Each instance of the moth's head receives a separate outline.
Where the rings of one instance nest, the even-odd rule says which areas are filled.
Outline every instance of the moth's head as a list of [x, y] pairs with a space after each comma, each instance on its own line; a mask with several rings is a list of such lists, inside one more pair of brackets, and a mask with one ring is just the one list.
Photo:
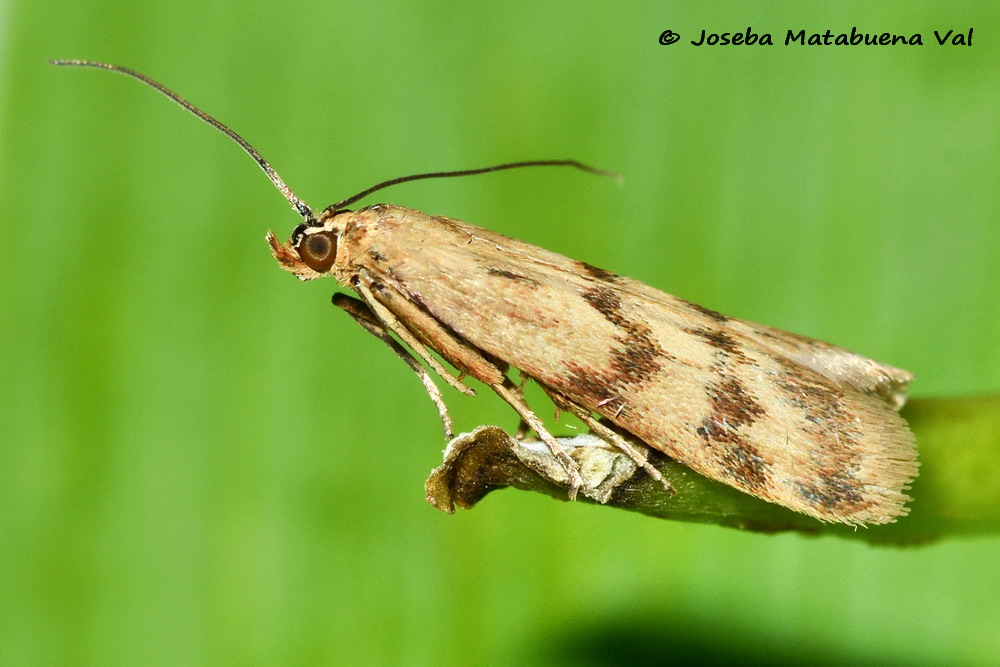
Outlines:
[[288, 242], [280, 243], [272, 231], [268, 231], [267, 238], [273, 256], [283, 268], [293, 273], [301, 280], [310, 280], [332, 274], [336, 270], [340, 246], [339, 241], [345, 229], [350, 211], [340, 211], [333, 213], [324, 213], [319, 219], [301, 224], [294, 229]]

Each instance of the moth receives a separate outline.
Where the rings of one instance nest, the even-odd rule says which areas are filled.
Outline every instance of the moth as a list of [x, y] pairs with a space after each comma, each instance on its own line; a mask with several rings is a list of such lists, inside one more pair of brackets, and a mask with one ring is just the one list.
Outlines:
[[[826, 343], [724, 315], [614, 273], [458, 220], [382, 203], [349, 211], [348, 206], [385, 187], [410, 180], [475, 174], [520, 167], [561, 165], [607, 174], [571, 160], [519, 162], [481, 169], [413, 175], [385, 181], [316, 213], [298, 198], [254, 148], [238, 134], [154, 80], [122, 66], [72, 60], [52, 64], [102, 68], [134, 77], [159, 91], [241, 144], [303, 219], [284, 244], [268, 231], [267, 240], [278, 264], [302, 280], [331, 276], [358, 295], [335, 294], [333, 303], [386, 343], [416, 371], [437, 407], [447, 435], [452, 436], [451, 419], [431, 372], [464, 395], [475, 392], [463, 379], [471, 377], [486, 385], [513, 408], [525, 428], [533, 429], [567, 471], [572, 498], [581, 484], [580, 470], [526, 402], [511, 370], [538, 384], [560, 408], [574, 414], [598, 436], [620, 448], [651, 475], [664, 481], [646, 459], [650, 449], [663, 453], [699, 473], [760, 498], [825, 521], [857, 525], [889, 523], [907, 512], [905, 491], [917, 473], [915, 440], [899, 413], [912, 374]], [[436, 359], [433, 351], [459, 372], [457, 376]]]

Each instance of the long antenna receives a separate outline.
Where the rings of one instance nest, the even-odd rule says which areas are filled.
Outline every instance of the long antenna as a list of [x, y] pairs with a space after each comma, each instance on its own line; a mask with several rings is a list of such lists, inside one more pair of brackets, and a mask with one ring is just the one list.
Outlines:
[[474, 175], [502, 170], [527, 167], [548, 166], [570, 166], [592, 174], [609, 177], [621, 182], [621, 176], [615, 172], [598, 169], [574, 160], [540, 160], [509, 163], [483, 168], [466, 170], [435, 172], [424, 173], [394, 178], [377, 184], [353, 196], [331, 205], [325, 209], [325, 213], [333, 213], [379, 190], [395, 185], [406, 182], [425, 179]]
[[[310, 207], [297, 197], [273, 168], [250, 143], [233, 130], [162, 84], [130, 68], [101, 62], [81, 60], [49, 60], [51, 64], [58, 66], [88, 67], [108, 70], [132, 77], [150, 86], [236, 142], [257, 162], [275, 186], [310, 226], [316, 224], [316, 219]], [[394, 178], [377, 184], [326, 208], [324, 212], [331, 214], [375, 192], [400, 183], [424, 179], [466, 176], [517, 168], [544, 166], [569, 166], [594, 174], [622, 180], [617, 173], [595, 168], [574, 160], [540, 160], [509, 163], [484, 168], [423, 173]]]
[[58, 66], [90, 67], [108, 70], [126, 75], [136, 79], [155, 89], [218, 130], [222, 132], [239, 144], [258, 164], [277, 188], [308, 224], [314, 222], [315, 218], [309, 206], [296, 196], [278, 174], [253, 146], [233, 130], [165, 86], [154, 80], [134, 70], [125, 67], [99, 62], [80, 60], [49, 60], [51, 64]]

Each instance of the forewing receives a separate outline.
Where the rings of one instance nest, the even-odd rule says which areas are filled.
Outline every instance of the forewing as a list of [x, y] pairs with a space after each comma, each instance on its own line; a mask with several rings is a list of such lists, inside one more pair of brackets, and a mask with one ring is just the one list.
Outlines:
[[463, 223], [388, 207], [383, 214], [399, 217], [371, 248], [369, 267], [468, 343], [518, 368], [546, 386], [605, 417], [653, 447], [705, 475], [762, 498], [826, 520], [857, 524], [886, 522], [905, 512], [903, 489], [917, 473], [913, 437], [895, 410], [910, 375], [833, 346], [724, 316], [609, 272]]

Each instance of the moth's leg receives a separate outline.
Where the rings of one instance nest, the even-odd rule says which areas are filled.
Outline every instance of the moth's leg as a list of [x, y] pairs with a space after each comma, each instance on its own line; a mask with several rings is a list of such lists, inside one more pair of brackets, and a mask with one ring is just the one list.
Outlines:
[[554, 401], [556, 405], [569, 412], [578, 418], [588, 426], [590, 430], [604, 440], [612, 444], [629, 457], [636, 465], [640, 467], [653, 479], [661, 483], [668, 492], [676, 493], [675, 489], [663, 476], [659, 470], [648, 462], [648, 452], [642, 451], [600, 421], [594, 418], [589, 410], [579, 405], [541, 383], [539, 383], [548, 396]]
[[[518, 426], [514, 435], [516, 440], [521, 441], [525, 439], [530, 431], [530, 428], [523, 418], [519, 418]], [[520, 382], [515, 386], [519, 394], [523, 400], [523, 389], [528, 379], [528, 376], [519, 371]]]
[[474, 390], [461, 382], [450, 373], [432, 356], [426, 351], [425, 347], [399, 320], [392, 312], [378, 301], [362, 280], [356, 286], [366, 304], [373, 312], [380, 322], [397, 335], [443, 379], [451, 386], [462, 393], [470, 396], [475, 394]]
[[[413, 340], [420, 339], [458, 369], [471, 375], [486, 384], [513, 408], [524, 422], [534, 430], [567, 472], [570, 480], [569, 497], [574, 500], [583, 480], [578, 466], [554, 437], [545, 428], [542, 422], [526, 404], [519, 391], [499, 368], [479, 350], [462, 341], [442, 326], [439, 321], [391, 287], [375, 280], [362, 271], [359, 275], [358, 290], [381, 320], [383, 311]], [[390, 320], [385, 319], [386, 324], [398, 335], [409, 343], [402, 333], [391, 326]]]
[[570, 500], [575, 500], [578, 490], [583, 484], [582, 475], [578, 465], [552, 435], [548, 431], [542, 422], [527, 405], [520, 393], [507, 384], [501, 383], [496, 385], [490, 385], [493, 390], [518, 413], [523, 423], [530, 427], [546, 445], [568, 474], [570, 482], [570, 486], [567, 492]]
[[332, 300], [334, 305], [343, 310], [359, 324], [369, 332], [384, 342], [417, 374], [431, 399], [437, 408], [448, 440], [454, 439], [453, 424], [440, 391], [426, 369], [391, 336], [375, 315], [364, 302], [341, 293], [335, 293]]

